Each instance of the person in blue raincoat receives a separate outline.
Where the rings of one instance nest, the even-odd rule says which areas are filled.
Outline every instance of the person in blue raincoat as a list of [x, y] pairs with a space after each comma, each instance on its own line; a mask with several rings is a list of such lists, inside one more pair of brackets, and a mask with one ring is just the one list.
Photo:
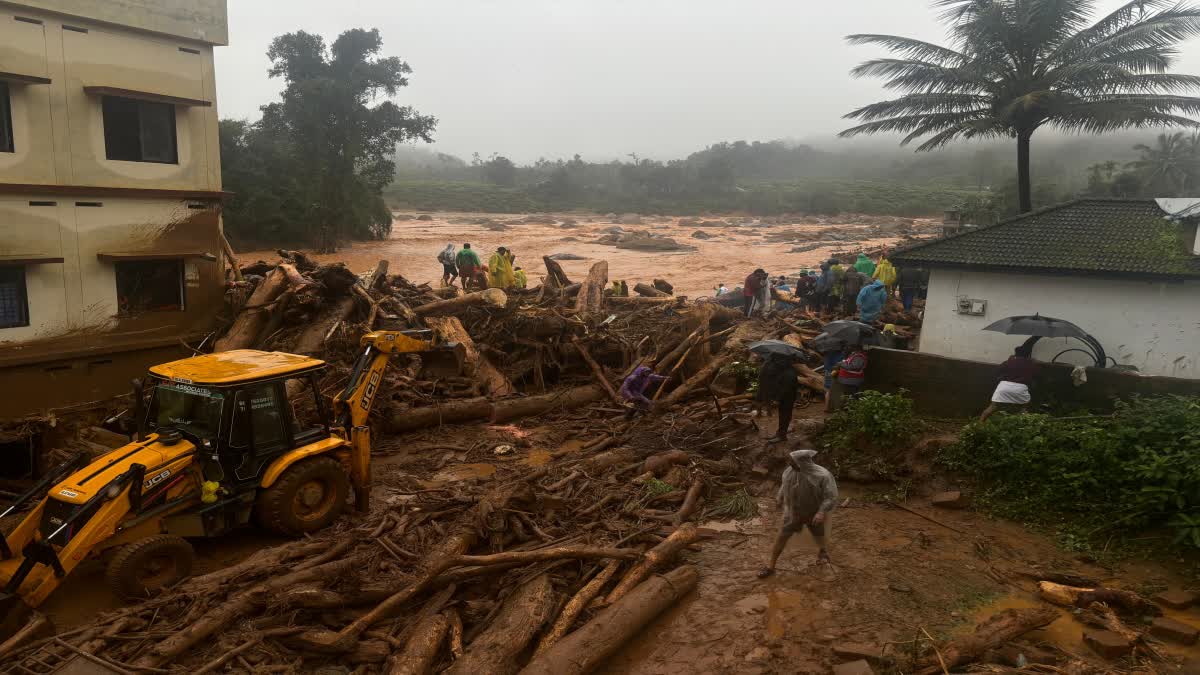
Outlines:
[[888, 295], [886, 287], [881, 280], [875, 279], [872, 283], [863, 288], [859, 293], [856, 300], [860, 315], [860, 320], [865, 323], [871, 323], [878, 319], [886, 302]]

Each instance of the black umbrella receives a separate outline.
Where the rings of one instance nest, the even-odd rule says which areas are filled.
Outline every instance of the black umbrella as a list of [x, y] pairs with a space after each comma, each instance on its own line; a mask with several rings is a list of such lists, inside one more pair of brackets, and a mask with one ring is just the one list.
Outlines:
[[857, 321], [845, 320], [829, 322], [824, 326], [823, 334], [849, 345], [873, 342], [879, 333], [874, 327]]
[[764, 340], [749, 344], [750, 351], [761, 356], [766, 356], [772, 354], [778, 354], [792, 358], [803, 359], [807, 356], [805, 352], [785, 342], [777, 340]]
[[1031, 316], [1017, 316], [1005, 318], [994, 322], [981, 330], [998, 332], [1010, 335], [1020, 335], [1044, 337], [1071, 337], [1081, 339], [1089, 337], [1087, 333], [1078, 326], [1068, 321], [1050, 317], [1046, 317], [1035, 314]]

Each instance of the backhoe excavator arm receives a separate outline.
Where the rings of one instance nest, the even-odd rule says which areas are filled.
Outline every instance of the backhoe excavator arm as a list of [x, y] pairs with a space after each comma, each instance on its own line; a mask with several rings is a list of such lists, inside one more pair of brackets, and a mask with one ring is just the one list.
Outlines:
[[369, 509], [370, 469], [371, 442], [368, 418], [390, 357], [399, 353], [417, 353], [453, 349], [456, 345], [447, 343], [437, 344], [431, 330], [412, 330], [408, 331], [376, 331], [364, 335], [360, 344], [365, 348], [353, 367], [346, 388], [333, 399], [334, 424], [343, 428], [351, 444], [351, 481], [355, 490], [357, 511], [365, 512]]

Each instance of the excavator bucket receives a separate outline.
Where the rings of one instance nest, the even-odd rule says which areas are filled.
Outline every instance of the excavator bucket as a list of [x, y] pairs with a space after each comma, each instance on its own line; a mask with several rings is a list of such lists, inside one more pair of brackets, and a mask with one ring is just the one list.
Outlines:
[[33, 609], [15, 593], [0, 592], [0, 643], [16, 634], [20, 629], [24, 627], [33, 614]]

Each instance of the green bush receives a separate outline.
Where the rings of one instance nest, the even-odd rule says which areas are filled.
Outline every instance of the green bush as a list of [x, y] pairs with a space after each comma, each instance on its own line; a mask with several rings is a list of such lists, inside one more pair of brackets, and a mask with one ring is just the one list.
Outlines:
[[1058, 526], [1084, 546], [1087, 539], [1164, 526], [1173, 528], [1178, 543], [1200, 548], [1200, 398], [1171, 396], [1133, 400], [1119, 405], [1112, 416], [1077, 419], [1061, 419], [1039, 414], [993, 416], [987, 423], [967, 425], [956, 444], [945, 449], [939, 459], [944, 465], [978, 477], [985, 488], [984, 501], [1001, 515], [1031, 523]]
[[901, 445], [912, 441], [921, 426], [915, 416], [912, 401], [903, 391], [891, 394], [868, 390], [847, 401], [843, 407], [829, 417], [822, 437], [826, 448], [846, 448], [865, 443], [880, 447]]

